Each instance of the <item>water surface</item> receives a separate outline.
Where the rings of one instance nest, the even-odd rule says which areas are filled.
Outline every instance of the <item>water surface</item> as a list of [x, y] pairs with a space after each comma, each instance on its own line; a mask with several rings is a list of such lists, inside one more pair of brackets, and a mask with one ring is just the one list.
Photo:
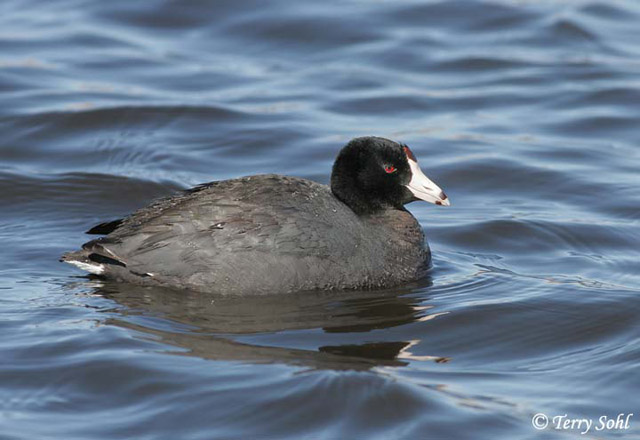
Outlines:
[[[525, 1], [265, 2], [71, 1], [4, 1], [0, 7], [0, 359], [0, 437], [9, 439], [412, 438], [635, 438], [639, 435], [640, 199], [638, 132], [640, 118], [640, 3], [632, 1]], [[427, 279], [389, 291], [317, 293], [282, 297], [242, 298], [214, 297], [91, 280], [72, 267], [58, 263], [58, 256], [88, 240], [82, 232], [96, 223], [122, 216], [156, 198], [202, 182], [268, 172], [299, 176], [327, 183], [334, 156], [351, 137], [377, 134], [410, 144], [425, 171], [450, 195], [450, 209], [421, 203], [408, 206], [423, 226], [434, 253], [434, 266]], [[636, 412], [629, 429], [597, 432], [534, 430], [530, 420], [535, 413], [594, 419]]]

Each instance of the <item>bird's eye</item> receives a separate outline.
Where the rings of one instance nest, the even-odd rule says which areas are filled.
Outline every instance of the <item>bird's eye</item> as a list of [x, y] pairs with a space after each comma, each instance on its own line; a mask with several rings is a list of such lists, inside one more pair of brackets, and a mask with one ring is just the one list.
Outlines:
[[386, 165], [384, 168], [386, 173], [390, 173], [389, 174], [396, 172], [394, 171], [397, 171], [395, 167], [391, 165]]

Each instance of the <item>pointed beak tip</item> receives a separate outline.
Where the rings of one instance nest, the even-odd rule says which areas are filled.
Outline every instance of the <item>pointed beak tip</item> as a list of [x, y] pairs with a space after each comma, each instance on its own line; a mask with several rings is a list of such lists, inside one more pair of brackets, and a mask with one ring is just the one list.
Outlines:
[[446, 194], [422, 172], [414, 158], [409, 157], [409, 165], [412, 173], [410, 182], [405, 186], [411, 191], [415, 197], [415, 200], [422, 200], [442, 206], [450, 206], [450, 202]]
[[441, 206], [450, 206], [450, 201], [447, 196], [444, 192], [441, 192], [439, 195], [439, 199], [435, 201], [435, 204]]

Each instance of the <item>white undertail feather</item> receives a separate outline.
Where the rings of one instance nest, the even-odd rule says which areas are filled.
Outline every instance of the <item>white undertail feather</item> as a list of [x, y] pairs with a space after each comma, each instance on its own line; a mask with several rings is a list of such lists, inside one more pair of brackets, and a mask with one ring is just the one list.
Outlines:
[[89, 263], [71, 260], [64, 261], [79, 268], [90, 273], [98, 275], [102, 274], [104, 271], [104, 265], [96, 263]]

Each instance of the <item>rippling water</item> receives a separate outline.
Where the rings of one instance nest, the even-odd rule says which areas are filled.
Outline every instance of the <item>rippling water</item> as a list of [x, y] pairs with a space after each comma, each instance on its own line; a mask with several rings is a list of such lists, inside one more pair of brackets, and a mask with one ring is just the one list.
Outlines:
[[[640, 3], [635, 1], [367, 1], [327, 2], [7, 1], [0, 5], [0, 359], [0, 436], [10, 439], [233, 438], [584, 438], [577, 429], [535, 431], [530, 420], [535, 413], [592, 419], [638, 412], [640, 341], [640, 192], [638, 138], [640, 123]], [[409, 207], [423, 225], [434, 253], [434, 267], [427, 279], [392, 291], [306, 294], [275, 298], [222, 298], [94, 281], [56, 259], [88, 239], [81, 233], [95, 223], [119, 217], [155, 198], [204, 181], [268, 172], [300, 176], [326, 183], [335, 153], [349, 138], [362, 135], [383, 135], [410, 144], [428, 173], [453, 200], [450, 209], [415, 203]], [[638, 438], [640, 413], [627, 429], [587, 433], [587, 438]]]

